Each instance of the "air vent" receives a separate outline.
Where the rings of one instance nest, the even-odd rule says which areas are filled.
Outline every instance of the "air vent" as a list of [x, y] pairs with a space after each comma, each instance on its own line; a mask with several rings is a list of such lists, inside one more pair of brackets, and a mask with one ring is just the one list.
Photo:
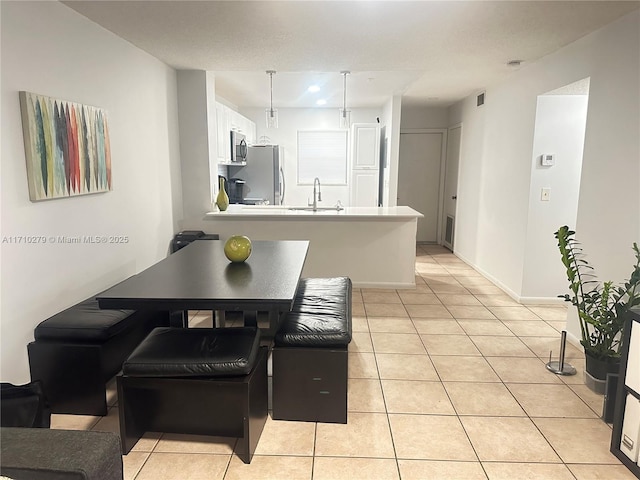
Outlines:
[[454, 217], [450, 215], [447, 215], [446, 221], [445, 234], [445, 238], [444, 243], [448, 245], [449, 245], [451, 249], [453, 245], [453, 237], [454, 221]]
[[477, 96], [477, 106], [482, 106], [485, 102], [485, 91]]

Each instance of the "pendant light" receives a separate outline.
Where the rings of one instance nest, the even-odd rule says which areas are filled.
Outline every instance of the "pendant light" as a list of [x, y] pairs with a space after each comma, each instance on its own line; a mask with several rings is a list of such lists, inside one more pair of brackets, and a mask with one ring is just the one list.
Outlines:
[[274, 70], [268, 70], [265, 72], [269, 75], [270, 81], [270, 107], [266, 111], [266, 128], [278, 128], [278, 110], [273, 108], [273, 76], [277, 72]]
[[352, 72], [348, 71], [340, 71], [344, 78], [343, 83], [344, 86], [343, 91], [343, 106], [340, 110], [340, 117], [339, 124], [340, 128], [350, 128], [350, 112], [347, 108], [347, 76]]

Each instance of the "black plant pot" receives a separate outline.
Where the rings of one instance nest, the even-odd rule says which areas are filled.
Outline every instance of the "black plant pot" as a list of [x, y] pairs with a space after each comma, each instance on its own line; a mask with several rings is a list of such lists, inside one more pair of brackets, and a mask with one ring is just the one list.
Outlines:
[[618, 373], [620, 365], [620, 357], [609, 357], [605, 359], [601, 359], [593, 357], [587, 353], [585, 353], [586, 365], [586, 371], [594, 378], [605, 381], [607, 373]]

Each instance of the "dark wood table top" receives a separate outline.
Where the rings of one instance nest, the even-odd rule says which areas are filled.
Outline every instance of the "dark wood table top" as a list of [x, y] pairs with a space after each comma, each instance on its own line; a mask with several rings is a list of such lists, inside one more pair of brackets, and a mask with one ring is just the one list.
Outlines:
[[101, 308], [125, 309], [186, 310], [195, 310], [199, 309], [236, 311], [251, 310], [267, 311], [272, 310], [287, 311], [291, 309], [308, 250], [309, 241], [252, 241], [252, 255], [243, 263], [234, 264], [229, 262], [224, 254], [224, 241], [202, 240], [194, 242], [143, 271], [106, 290], [96, 297]]

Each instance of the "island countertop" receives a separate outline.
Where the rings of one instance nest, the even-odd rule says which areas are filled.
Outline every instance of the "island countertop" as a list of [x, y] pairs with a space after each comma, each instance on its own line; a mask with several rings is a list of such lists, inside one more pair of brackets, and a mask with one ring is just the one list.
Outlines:
[[283, 205], [230, 205], [226, 211], [214, 211], [206, 213], [206, 219], [211, 220], [234, 219], [269, 218], [283, 220], [293, 220], [324, 219], [333, 221], [342, 219], [377, 220], [385, 220], [419, 218], [424, 216], [410, 207], [406, 206], [386, 207], [344, 207], [341, 211], [331, 207], [319, 206], [317, 211], [313, 211], [310, 207], [295, 207]]
[[218, 234], [221, 242], [233, 235], [244, 235], [253, 240], [309, 240], [309, 249], [303, 272], [304, 277], [325, 277], [348, 276], [356, 288], [415, 288], [415, 264], [417, 221], [424, 215], [407, 206], [387, 207], [346, 207], [338, 212], [329, 202], [318, 204], [318, 211], [289, 206], [230, 205], [226, 211], [209, 212], [201, 219], [185, 224], [183, 228]]

